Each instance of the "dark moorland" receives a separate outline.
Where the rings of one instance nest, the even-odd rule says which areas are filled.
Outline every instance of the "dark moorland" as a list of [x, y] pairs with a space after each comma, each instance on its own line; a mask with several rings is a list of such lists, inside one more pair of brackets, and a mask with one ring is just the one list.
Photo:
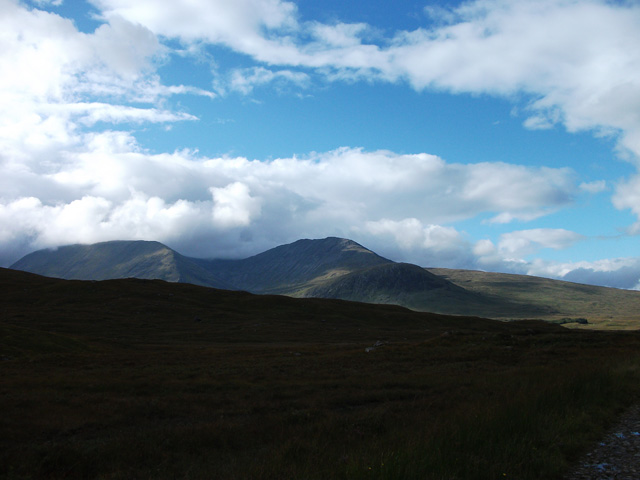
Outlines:
[[159, 479], [552, 479], [561, 477], [624, 408], [638, 400], [640, 373], [640, 336], [638, 332], [573, 330], [540, 321], [501, 322], [471, 317], [453, 317], [412, 311], [399, 307], [322, 299], [256, 295], [154, 280], [68, 281], [0, 268], [0, 421], [0, 477], [8, 479], [44, 478]]

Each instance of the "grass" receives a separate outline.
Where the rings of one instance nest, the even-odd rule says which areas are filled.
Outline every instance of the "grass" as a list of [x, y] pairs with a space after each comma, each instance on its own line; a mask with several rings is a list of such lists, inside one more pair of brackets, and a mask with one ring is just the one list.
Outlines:
[[477, 313], [492, 318], [504, 319], [521, 318], [539, 318], [549, 321], [561, 322], [571, 318], [587, 320], [587, 322], [567, 322], [570, 328], [593, 329], [637, 329], [639, 320], [640, 292], [620, 289], [580, 284], [531, 276], [438, 268], [428, 270], [474, 293], [485, 295], [497, 301], [498, 308], [477, 309]]
[[[373, 306], [348, 302], [265, 297], [150, 281], [66, 282], [1, 271], [2, 311], [0, 350], [0, 478], [203, 479], [330, 479], [558, 479], [625, 407], [638, 400], [640, 336], [635, 332], [575, 331], [539, 322], [503, 323], [472, 318], [435, 316], [388, 306]], [[366, 353], [379, 339], [383, 344]]]

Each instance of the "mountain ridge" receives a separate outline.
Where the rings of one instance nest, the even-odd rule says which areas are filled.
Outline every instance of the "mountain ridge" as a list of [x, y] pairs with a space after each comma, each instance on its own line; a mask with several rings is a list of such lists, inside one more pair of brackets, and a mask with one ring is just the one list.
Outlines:
[[311, 282], [326, 276], [341, 275], [372, 266], [392, 262], [351, 240], [335, 237], [328, 237], [322, 240], [302, 239], [289, 244], [278, 246], [256, 255], [241, 260], [201, 259], [192, 259], [209, 271], [213, 271], [223, 279], [239, 288], [256, 293], [291, 293]]
[[74, 245], [33, 252], [13, 264], [10, 268], [58, 278], [96, 280], [132, 277], [186, 283], [228, 290], [244, 290], [252, 293], [341, 299], [369, 303], [395, 304], [416, 310], [446, 314], [479, 316], [507, 320], [513, 319], [536, 318], [565, 323], [616, 328], [630, 328], [640, 322], [640, 293], [521, 275], [438, 268], [425, 268], [410, 264], [393, 262], [351, 240], [335, 237], [321, 239], [304, 239], [274, 248], [245, 259], [201, 259], [184, 256], [159, 242], [131, 241], [104, 242], [91, 245]]
[[11, 269], [20, 270], [56, 278], [84, 280], [103, 280], [123, 278], [158, 279], [174, 282], [180, 282], [225, 289], [233, 289], [232, 286], [218, 279], [208, 271], [174, 250], [159, 242], [158, 241], [110, 241], [87, 245], [79, 244], [63, 246], [53, 249], [45, 249], [36, 251], [23, 257], [12, 265]]

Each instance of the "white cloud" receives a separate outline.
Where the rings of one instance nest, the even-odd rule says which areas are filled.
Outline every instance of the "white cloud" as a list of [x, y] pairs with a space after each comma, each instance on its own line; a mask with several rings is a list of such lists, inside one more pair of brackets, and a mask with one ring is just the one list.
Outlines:
[[368, 41], [369, 25], [336, 23], [332, 25], [300, 21], [295, 4], [277, 0], [243, 0], [238, 2], [196, 1], [186, 5], [168, 1], [139, 0], [134, 4], [124, 0], [95, 0], [108, 19], [124, 18], [133, 23], [143, 25], [155, 33], [189, 42], [220, 43], [272, 65], [306, 66], [319, 69], [333, 79], [375, 78], [390, 81], [407, 80], [417, 89], [431, 88], [509, 96], [522, 92], [532, 95], [534, 100], [528, 107], [531, 114], [525, 125], [531, 128], [547, 128], [562, 122], [571, 131], [592, 129], [610, 132], [621, 132], [621, 146], [639, 155], [640, 119], [637, 114], [640, 106], [639, 51], [631, 47], [640, 43], [640, 7], [636, 4], [570, 0], [476, 0], [450, 10], [426, 8], [427, 14], [446, 21], [434, 27], [402, 32], [377, 44]]
[[364, 229], [365, 231], [375, 235], [392, 235], [398, 246], [405, 249], [430, 249], [436, 251], [441, 251], [449, 248], [454, 244], [463, 242], [460, 233], [456, 231], [453, 227], [448, 227], [437, 225], [424, 225], [417, 218], [409, 218], [398, 221], [387, 219], [366, 222]]
[[80, 33], [71, 21], [54, 14], [35, 9], [29, 10], [12, 0], [0, 0], [0, 51], [0, 140], [3, 158], [12, 160], [37, 156], [47, 157], [53, 162], [60, 150], [82, 142], [81, 130], [98, 122], [116, 123], [123, 122], [170, 122], [195, 119], [191, 114], [172, 112], [154, 105], [146, 108], [139, 105], [131, 106], [130, 102], [154, 104], [170, 95], [184, 93], [213, 96], [211, 92], [184, 86], [164, 86], [153, 72], [154, 62], [164, 55], [165, 51], [154, 34], [144, 27], [115, 17], [91, 34]]
[[375, 246], [376, 250], [397, 260], [406, 260], [423, 265], [457, 267], [468, 265], [471, 260], [469, 241], [453, 227], [431, 224], [426, 225], [416, 218], [407, 218], [400, 220], [384, 219], [366, 222], [364, 226], [355, 230], [358, 234], [367, 239], [367, 244]]
[[635, 234], [640, 233], [640, 175], [634, 175], [628, 179], [619, 183], [616, 187], [612, 200], [615, 207], [619, 209], [630, 209], [639, 219], [630, 229], [630, 233]]
[[557, 250], [566, 249], [582, 238], [582, 236], [574, 232], [562, 229], [539, 228], [535, 229], [516, 231], [501, 235], [498, 246], [498, 250], [506, 256], [512, 256], [517, 258], [521, 258], [536, 252], [543, 248], [549, 248]]
[[425, 6], [423, 10], [426, 16], [430, 18], [433, 21], [443, 24], [450, 24], [457, 20], [458, 16], [451, 8], [447, 8], [439, 5], [429, 5]]
[[[372, 27], [362, 24], [302, 22], [293, 3], [278, 0], [194, 1], [186, 5], [168, 1], [139, 0], [134, 4], [124, 0], [95, 0], [107, 18], [125, 18], [131, 23], [143, 25], [155, 33], [188, 42], [220, 43], [272, 65], [312, 67], [334, 79], [375, 78], [390, 81], [407, 80], [417, 89], [431, 88], [509, 96], [522, 92], [532, 95], [531, 115], [525, 123], [529, 128], [548, 128], [562, 122], [571, 131], [592, 129], [610, 132], [621, 132], [621, 145], [639, 155], [640, 119], [637, 114], [640, 106], [639, 51], [629, 46], [640, 44], [640, 8], [637, 4], [571, 0], [476, 0], [450, 10], [427, 8], [426, 13], [445, 22], [431, 28], [397, 32], [393, 38], [366, 35]], [[381, 40], [377, 45], [369, 39]]]
[[238, 91], [246, 95], [252, 92], [255, 87], [274, 83], [282, 87], [288, 84], [297, 86], [299, 88], [305, 88], [309, 85], [310, 77], [302, 72], [296, 72], [289, 70], [272, 71], [263, 67], [251, 67], [253, 68], [240, 69], [232, 71], [228, 83], [231, 90]]
[[515, 219], [528, 220], [535, 219], [549, 212], [544, 210], [549, 207], [564, 205], [570, 202], [576, 189], [573, 185], [573, 172], [565, 168], [552, 169], [545, 167], [533, 169], [528, 167], [497, 162], [495, 163], [480, 163], [469, 167], [469, 174], [463, 185], [462, 196], [471, 203], [483, 205], [487, 211], [496, 211], [501, 212], [491, 221], [495, 223], [506, 223]]
[[[539, 228], [509, 232], [501, 235], [496, 245], [490, 239], [483, 239], [476, 242], [472, 248], [473, 258], [479, 268], [488, 270], [524, 274], [540, 274], [531, 266], [536, 264], [526, 260], [526, 257], [547, 248], [558, 250], [566, 249], [584, 238], [583, 236], [575, 232], [562, 229], [553, 229]], [[548, 270], [544, 276], [558, 277], [559, 272]]]
[[[530, 229], [532, 230], [515, 231], [501, 235], [497, 245], [487, 239], [479, 240], [473, 247], [473, 261], [477, 268], [485, 270], [538, 276], [580, 283], [628, 289], [640, 289], [640, 258], [607, 258], [595, 261], [561, 262], [538, 259], [528, 260], [524, 258], [544, 248], [562, 250], [585, 238], [577, 233], [561, 229]], [[470, 263], [464, 268], [473, 268], [474, 263]]]
[[331, 47], [340, 48], [359, 47], [362, 42], [362, 38], [371, 30], [371, 27], [363, 23], [354, 23], [350, 24], [342, 23], [338, 23], [331, 25], [324, 24], [317, 22], [312, 22], [309, 27], [312, 36], [323, 44]]
[[199, 42], [203, 40], [212, 43], [221, 43], [226, 44], [239, 51], [256, 55], [284, 47], [287, 42], [286, 37], [275, 40], [265, 38], [265, 31], [286, 32], [297, 27], [297, 9], [294, 3], [277, 0], [238, 0], [231, 2], [223, 0], [195, 0], [187, 3], [168, 0], [140, 0], [133, 2], [122, 0], [92, 0], [108, 19], [121, 17], [133, 23], [143, 25], [159, 35], [174, 38], [179, 38], [186, 42]]
[[640, 258], [614, 258], [589, 262], [585, 261], [577, 262], [554, 263], [536, 260], [529, 265], [528, 274], [556, 278], [572, 282], [607, 286], [611, 287], [640, 290]]
[[250, 225], [252, 218], [260, 214], [261, 209], [259, 200], [251, 196], [249, 187], [241, 182], [235, 182], [224, 187], [217, 188], [212, 186], [210, 189], [214, 202], [212, 215], [214, 223], [224, 228], [232, 228]]
[[390, 81], [408, 80], [416, 89], [434, 88], [458, 92], [486, 93], [510, 97], [521, 92], [530, 94], [533, 100], [528, 107], [531, 115], [525, 123], [529, 128], [547, 128], [561, 122], [571, 131], [592, 129], [609, 132], [621, 132], [621, 145], [639, 155], [640, 120], [637, 114], [640, 105], [639, 52], [629, 46], [640, 44], [640, 7], [633, 3], [613, 3], [602, 0], [476, 0], [451, 9], [427, 7], [424, 12], [442, 23], [413, 31], [401, 31], [386, 39], [366, 24], [304, 22], [300, 19], [294, 3], [278, 0], [244, 0], [233, 2], [196, 0], [185, 5], [170, 1], [140, 0], [134, 3], [123, 0], [93, 0], [108, 20], [115, 22], [122, 17], [132, 24], [141, 25], [158, 35], [179, 39], [188, 44], [203, 42], [222, 44], [270, 65], [314, 68], [331, 79], [376, 79]]
[[55, 6], [59, 6], [63, 4], [63, 0], [32, 0], [32, 1], [40, 6], [50, 5]]
[[584, 182], [579, 185], [580, 190], [588, 193], [593, 194], [599, 193], [606, 190], [607, 186], [606, 181], [602, 180], [590, 182]]
[[[6, 227], [12, 238], [21, 238], [33, 248], [57, 242], [72, 243], [93, 238], [139, 238], [146, 233], [150, 239], [165, 241], [176, 236], [161, 225], [178, 226], [180, 214], [188, 225], [196, 217], [201, 224], [196, 231], [223, 236], [235, 229], [242, 229], [259, 241], [285, 242], [303, 236], [349, 235], [357, 231], [370, 236], [392, 234], [401, 248], [429, 250], [434, 254], [448, 249], [448, 256], [468, 250], [458, 232], [444, 223], [506, 208], [515, 215], [532, 210], [538, 211], [561, 206], [575, 189], [569, 171], [485, 164], [471, 165], [450, 164], [429, 154], [401, 155], [386, 151], [366, 152], [360, 149], [345, 148], [309, 156], [260, 161], [236, 157], [207, 158], [188, 151], [152, 155], [141, 149], [131, 135], [121, 132], [104, 132], [82, 135], [83, 145], [58, 151], [57, 160], [50, 164], [35, 162], [15, 163], [2, 180], [7, 187], [1, 202], [5, 207], [34, 194], [34, 185], [40, 186], [39, 204], [31, 206], [37, 218], [47, 217], [43, 212], [65, 212], [80, 206], [86, 214], [67, 217], [83, 224], [76, 228], [61, 220], [62, 230], [47, 221], [26, 224], [7, 220]], [[164, 211], [175, 220], [160, 220]], [[49, 215], [49, 219], [62, 219], [58, 213]], [[86, 232], [92, 229], [97, 233], [92, 237]]]

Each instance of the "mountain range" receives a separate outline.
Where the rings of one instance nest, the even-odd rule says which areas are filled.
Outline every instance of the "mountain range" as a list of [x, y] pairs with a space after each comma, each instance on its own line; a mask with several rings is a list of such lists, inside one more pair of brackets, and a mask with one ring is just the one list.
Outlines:
[[505, 319], [538, 318], [566, 323], [595, 324], [619, 328], [636, 325], [640, 317], [640, 292], [592, 286], [522, 275], [513, 275], [465, 270], [429, 269], [410, 264], [393, 262], [348, 239], [331, 237], [317, 240], [305, 239], [277, 247], [245, 259], [206, 259], [187, 257], [158, 242], [146, 241], [114, 241], [85, 245], [72, 245], [32, 252], [13, 264], [10, 268], [56, 278], [86, 280], [102, 280], [122, 278], [158, 279], [228, 290], [244, 290], [252, 293], [339, 299], [370, 303], [395, 304], [422, 311]]

